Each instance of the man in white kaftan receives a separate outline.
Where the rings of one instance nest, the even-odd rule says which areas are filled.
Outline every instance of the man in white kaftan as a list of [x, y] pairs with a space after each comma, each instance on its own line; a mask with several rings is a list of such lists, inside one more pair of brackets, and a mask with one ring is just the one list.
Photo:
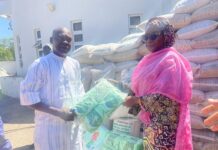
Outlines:
[[59, 28], [54, 30], [52, 38], [54, 51], [46, 56], [42, 57], [38, 59], [33, 63], [29, 69], [25, 79], [21, 84], [20, 93], [21, 104], [29, 106], [35, 109], [35, 131], [34, 142], [35, 150], [82, 150], [81, 143], [82, 143], [81, 136], [81, 132], [78, 124], [73, 121], [75, 116], [74, 112], [68, 110], [79, 101], [84, 93], [84, 89], [81, 80], [81, 73], [79, 63], [75, 60], [71, 58], [66, 55], [69, 50], [71, 46], [71, 35], [68, 29], [64, 28]]

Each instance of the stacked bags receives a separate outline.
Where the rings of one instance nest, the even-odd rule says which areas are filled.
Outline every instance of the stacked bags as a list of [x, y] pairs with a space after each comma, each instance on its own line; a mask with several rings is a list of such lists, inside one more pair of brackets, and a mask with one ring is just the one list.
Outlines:
[[218, 148], [217, 139], [218, 141], [218, 134], [211, 131], [207, 129], [203, 122], [206, 116], [201, 113], [201, 109], [209, 104], [208, 100], [211, 99], [218, 100], [218, 35], [218, 21], [218, 1], [208, 0], [181, 0], [175, 5], [174, 11], [175, 15], [178, 14], [185, 13], [189, 15], [191, 22], [183, 27], [177, 30], [178, 39], [175, 47], [190, 61], [192, 66], [194, 79], [193, 84], [193, 91], [192, 98], [190, 106], [191, 117], [191, 121], [193, 132], [193, 144], [195, 150], [217, 150]]
[[[125, 73], [121, 73], [123, 72], [127, 72], [127, 74], [131, 73], [133, 69], [137, 64], [141, 56], [138, 54], [139, 50], [143, 45], [142, 41], [141, 40], [143, 33], [142, 31], [141, 33], [137, 33], [129, 35], [128, 35], [120, 40], [120, 41], [116, 43], [112, 43], [97, 45], [96, 46], [92, 45], [87, 45], [83, 46], [75, 51], [71, 54], [69, 55], [73, 58], [77, 59], [80, 63], [82, 67], [82, 78], [84, 86], [86, 91], [93, 87], [94, 83], [100, 79], [100, 78], [113, 79], [120, 81], [123, 80], [128, 81], [128, 79], [126, 79], [126, 75], [121, 75]], [[143, 53], [148, 53], [146, 50], [142, 49]]]

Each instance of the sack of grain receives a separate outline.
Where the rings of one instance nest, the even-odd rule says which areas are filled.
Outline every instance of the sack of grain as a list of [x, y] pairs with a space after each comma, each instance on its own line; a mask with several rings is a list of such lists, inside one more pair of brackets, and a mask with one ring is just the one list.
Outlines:
[[122, 43], [133, 39], [137, 39], [141, 37], [144, 33], [145, 32], [142, 32], [138, 33], [130, 34], [122, 38], [119, 42], [120, 43]]
[[129, 85], [130, 88], [130, 86], [132, 74], [135, 68], [135, 65], [134, 67], [130, 67], [132, 68], [122, 70], [121, 75], [121, 81], [126, 84]]
[[201, 150], [204, 144], [203, 142], [195, 141], [193, 139], [192, 143], [193, 145], [193, 149], [196, 150]]
[[214, 62], [209, 62], [201, 65], [200, 69], [196, 72], [194, 73], [194, 77], [197, 78], [207, 78], [214, 77], [218, 77], [218, 61], [212, 61]]
[[104, 66], [106, 67], [102, 70], [96, 69], [91, 69], [92, 79], [91, 87], [93, 87], [99, 80], [103, 78], [108, 79], [114, 79], [115, 77], [115, 66], [113, 65], [109, 66]]
[[173, 9], [173, 12], [178, 13], [191, 13], [201, 7], [209, 3], [211, 1], [209, 0], [182, 0], [178, 1]]
[[205, 143], [202, 150], [217, 150], [218, 149], [218, 145], [215, 141], [214, 143]]
[[214, 3], [218, 1], [218, 0], [210, 0], [210, 3]]
[[[164, 15], [159, 16], [157, 17], [162, 17], [168, 19], [170, 24], [174, 26], [173, 27], [176, 29], [179, 29], [185, 26], [186, 26], [191, 23], [191, 16], [188, 14], [166, 14]], [[147, 24], [148, 20], [145, 20], [145, 21], [138, 25], [137, 28], [138, 28], [143, 31], [145, 31], [145, 25]]]
[[82, 56], [73, 56], [71, 57], [77, 60], [82, 64], [90, 64], [88, 65], [100, 64], [104, 63], [104, 58], [103, 57], [94, 55], [90, 56], [86, 55], [87, 56], [84, 55]]
[[91, 45], [87, 45], [83, 46], [72, 53], [70, 56], [78, 60], [80, 63], [85, 64], [99, 64], [104, 63], [104, 61], [103, 56], [108, 55], [112, 55], [114, 52], [118, 44], [114, 43], [111, 43], [107, 44], [103, 44], [95, 46]]
[[191, 45], [191, 41], [189, 40], [180, 40], [176, 39], [175, 44], [173, 46], [175, 49], [181, 53], [188, 52], [186, 51], [191, 51], [192, 49]]
[[205, 93], [206, 99], [217, 99], [218, 101], [218, 91], [213, 91], [215, 92], [209, 92]]
[[206, 141], [207, 140], [203, 141], [200, 142], [198, 140], [197, 142], [195, 141], [193, 141], [193, 146], [194, 150], [217, 150], [218, 149], [218, 145], [217, 142], [208, 142], [208, 140]]
[[127, 61], [136, 60], [141, 57], [137, 55], [137, 49], [133, 49], [128, 51], [117, 52], [111, 55], [104, 56], [104, 59], [108, 61], [115, 62], [122, 62]]
[[121, 79], [121, 72], [120, 71], [115, 73], [115, 78], [114, 79], [118, 81], [122, 80]]
[[91, 66], [93, 67], [90, 69], [94, 69], [103, 70], [108, 67], [113, 66], [115, 66], [115, 64], [111, 62], [105, 62], [101, 64], [96, 64]]
[[[218, 49], [218, 43], [214, 43], [214, 42], [211, 44], [207, 44], [206, 46], [206, 44], [202, 46], [199, 46], [195, 44], [195, 46], [193, 47], [199, 48], [197, 47], [202, 48], [214, 48]], [[217, 40], [217, 39], [216, 38], [216, 40]]]
[[214, 2], [216, 3], [211, 3], [202, 7], [195, 11], [193, 13], [191, 17], [192, 22], [194, 22], [207, 19], [212, 20], [217, 20], [218, 18], [218, 2]]
[[169, 21], [171, 25], [174, 25], [172, 26], [176, 29], [179, 29], [188, 25], [191, 23], [191, 16], [188, 14], [172, 14], [168, 16]]
[[85, 45], [81, 47], [71, 53], [70, 56], [74, 57], [75, 58], [82, 56], [88, 56], [89, 54], [92, 50], [93, 49], [96, 47], [92, 45]]
[[115, 64], [116, 68], [115, 67], [115, 72], [121, 72], [122, 70], [131, 68], [137, 65], [138, 63], [138, 61], [125, 61], [127, 62], [123, 62], [117, 63]]
[[143, 57], [148, 54], [150, 53], [147, 48], [145, 44], [142, 44], [137, 50], [137, 55], [141, 57]]
[[200, 104], [191, 104], [189, 105], [190, 111], [191, 114], [194, 115], [202, 117], [207, 117], [201, 113], [201, 109], [206, 105], [204, 104], [198, 103]]
[[193, 89], [196, 89], [201, 90], [206, 92], [213, 91], [218, 91], [218, 78], [206, 78], [202, 79], [197, 79], [193, 80]]
[[201, 65], [199, 64], [195, 64], [197, 63], [190, 62], [190, 63], [192, 70], [194, 78], [196, 73], [197, 74], [200, 69]]
[[212, 61], [218, 60], [218, 49], [195, 49], [197, 50], [193, 50], [188, 52], [183, 53], [184, 56], [190, 61], [196, 63], [204, 63]]
[[190, 103], [192, 104], [196, 104], [204, 102], [206, 98], [205, 97], [204, 91], [203, 93], [202, 91], [193, 89], [192, 92], [192, 97]]
[[100, 56], [108, 55], [112, 54], [118, 45], [119, 44], [113, 43], [109, 43], [107, 44], [102, 44], [94, 46], [93, 48], [89, 50], [89, 55], [93, 55]]
[[137, 38], [123, 42], [124, 43], [118, 43], [118, 44], [114, 50], [114, 53], [118, 53], [132, 50], [133, 49], [137, 49], [138, 47], [142, 45], [142, 37], [138, 37], [140, 38]]
[[81, 70], [81, 74], [82, 80], [81, 78], [85, 91], [88, 91], [90, 88], [92, 80], [92, 74], [90, 68], [84, 68]]
[[185, 27], [178, 30], [177, 33], [179, 39], [192, 39], [201, 35], [205, 34], [214, 30], [218, 26], [218, 22], [211, 20], [203, 20], [205, 21], [200, 21], [189, 25]]
[[[194, 141], [205, 142], [203, 145], [206, 143], [215, 143], [213, 142], [217, 143], [217, 139], [218, 137], [217, 133], [213, 132], [209, 130], [202, 130], [192, 129], [192, 136]], [[215, 150], [217, 149], [212, 149]], [[202, 149], [203, 150], [203, 146]]]
[[200, 117], [195, 115], [191, 115], [191, 127], [194, 129], [205, 129], [205, 124], [204, 126], [203, 119]]
[[215, 30], [211, 32], [206, 34], [193, 39], [191, 43], [191, 47], [195, 49], [201, 48], [199, 49], [206, 48], [218, 48], [218, 30]]

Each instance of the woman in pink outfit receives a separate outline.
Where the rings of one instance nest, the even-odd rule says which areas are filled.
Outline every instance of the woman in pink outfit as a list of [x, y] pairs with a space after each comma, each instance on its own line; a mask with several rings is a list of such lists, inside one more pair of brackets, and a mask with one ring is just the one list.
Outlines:
[[192, 71], [189, 62], [179, 53], [172, 47], [175, 41], [175, 32], [173, 26], [169, 24], [168, 20], [158, 17], [156, 17], [149, 20], [146, 26], [145, 33], [143, 40], [147, 48], [151, 53], [143, 58], [136, 67], [132, 75], [131, 84], [132, 95], [128, 96], [124, 104], [133, 110], [138, 106], [140, 106], [138, 117], [144, 123], [144, 149], [147, 150], [151, 149], [156, 150], [192, 150], [192, 144], [189, 109], [188, 105], [191, 98], [192, 86]]

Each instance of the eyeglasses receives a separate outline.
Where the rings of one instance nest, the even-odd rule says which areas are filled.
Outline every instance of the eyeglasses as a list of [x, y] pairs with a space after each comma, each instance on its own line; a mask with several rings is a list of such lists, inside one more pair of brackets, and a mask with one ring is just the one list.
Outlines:
[[156, 33], [146, 34], [145, 34], [143, 38], [143, 40], [144, 42], [148, 40], [154, 41], [155, 40], [161, 35], [161, 32]]

